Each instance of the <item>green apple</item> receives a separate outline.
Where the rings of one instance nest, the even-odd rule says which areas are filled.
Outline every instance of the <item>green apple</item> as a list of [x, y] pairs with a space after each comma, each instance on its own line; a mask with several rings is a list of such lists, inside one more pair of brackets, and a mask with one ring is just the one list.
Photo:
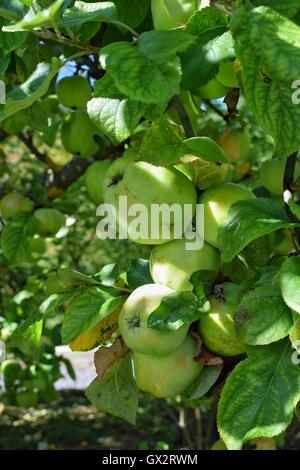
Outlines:
[[220, 267], [220, 256], [218, 251], [207, 243], [204, 243], [202, 248], [197, 250], [186, 250], [186, 244], [190, 242], [184, 238], [184, 239], [173, 240], [164, 244], [155, 246], [151, 253], [150, 264], [151, 274], [154, 282], [165, 285], [177, 291], [188, 291], [192, 290], [192, 285], [189, 279], [194, 272], [202, 270], [218, 271]]
[[49, 208], [42, 208], [36, 210], [33, 215], [36, 222], [36, 231], [40, 236], [47, 237], [54, 237], [60, 229], [64, 226], [65, 222], [65, 216], [59, 211], [55, 209]]
[[221, 146], [231, 162], [243, 161], [248, 159], [250, 154], [251, 142], [251, 137], [247, 130], [240, 128], [235, 128], [224, 131], [219, 138], [219, 142]]
[[197, 353], [197, 342], [188, 334], [182, 343], [176, 349], [164, 356], [160, 356], [153, 354], [145, 354], [137, 352], [133, 352], [134, 373], [138, 388], [143, 391], [150, 393], [156, 397], [161, 398], [174, 397], [180, 394], [189, 386], [193, 383], [200, 374], [203, 368], [203, 362], [196, 362], [194, 359]]
[[201, 4], [201, 0], [152, 0], [151, 2], [152, 20], [153, 18], [154, 29], [171, 29], [186, 24], [189, 19], [196, 10], [198, 10]]
[[75, 76], [62, 78], [56, 85], [56, 91], [58, 99], [63, 105], [71, 109], [77, 109], [81, 110], [86, 108], [86, 103], [90, 100], [92, 93], [91, 87], [88, 80], [85, 78], [77, 75]]
[[[137, 243], [148, 244], [161, 244], [171, 239], [180, 230], [183, 234], [191, 223], [194, 212], [195, 214], [196, 189], [186, 176], [174, 168], [159, 167], [140, 161], [134, 162], [134, 154], [117, 160], [111, 165], [106, 174], [103, 185], [104, 197], [104, 202], [112, 205], [116, 209], [118, 227], [128, 234], [128, 237]], [[141, 214], [139, 210], [136, 215], [128, 215], [127, 211], [119, 210], [120, 197], [126, 197], [128, 211], [133, 210], [138, 203], [144, 210], [144, 217], [141, 224], [133, 225], [133, 221], [140, 218]], [[154, 208], [161, 204], [165, 205], [164, 219], [150, 216]], [[184, 217], [184, 204], [188, 205], [191, 210], [190, 217]], [[175, 221], [174, 211], [170, 210], [173, 204], [176, 204], [179, 214]]]
[[[271, 160], [263, 163], [260, 170], [260, 178], [262, 183], [268, 191], [277, 196], [282, 196], [284, 188], [283, 187], [284, 174], [287, 160], [286, 158], [275, 158]], [[300, 176], [300, 167], [297, 163], [295, 170], [295, 179]]]
[[231, 162], [236, 162], [240, 160], [245, 160], [248, 156], [251, 144], [251, 138], [249, 134], [245, 129], [241, 128], [237, 128], [235, 129], [226, 130], [219, 136], [219, 143], [228, 157]]
[[231, 88], [238, 88], [239, 84], [234, 65], [234, 61], [227, 61], [229, 62], [224, 62], [220, 64], [219, 68], [218, 73], [215, 77], [225, 86]]
[[86, 112], [83, 111], [79, 112], [74, 112], [67, 115], [61, 129], [61, 140], [64, 147], [67, 152], [83, 156], [88, 156], [93, 154], [98, 150], [98, 145], [95, 140], [96, 135], [101, 135], [99, 130], [92, 122]]
[[183, 326], [177, 330], [164, 332], [148, 327], [148, 319], [151, 313], [158, 308], [161, 302], [162, 298], [174, 292], [173, 290], [165, 286], [157, 284], [147, 284], [136, 289], [132, 292], [123, 305], [119, 318], [119, 330], [127, 346], [134, 351], [147, 354], [165, 355], [177, 348], [183, 342], [188, 330], [188, 326]]
[[215, 294], [208, 298], [210, 305], [210, 311], [200, 319], [199, 324], [200, 335], [206, 347], [212, 352], [221, 356], [232, 356], [239, 355], [245, 352], [245, 344], [239, 340], [235, 328], [234, 319], [234, 315], [240, 299], [241, 288], [237, 284], [229, 283], [224, 283], [222, 287], [216, 285]]
[[27, 391], [19, 392], [16, 397], [16, 401], [18, 406], [22, 407], [27, 408], [35, 406], [38, 402], [38, 393], [32, 390]]
[[7, 194], [1, 199], [0, 204], [0, 210], [1, 214], [4, 219], [8, 219], [13, 217], [22, 212], [31, 212], [34, 206], [33, 202], [28, 198], [22, 195], [15, 192], [12, 192]]
[[203, 192], [199, 199], [199, 203], [204, 205], [204, 240], [219, 249], [218, 236], [218, 230], [225, 220], [228, 214], [230, 207], [235, 203], [242, 200], [247, 200], [255, 198], [255, 195], [249, 190], [239, 185], [232, 183], [224, 183], [224, 184], [210, 188]]
[[112, 162], [109, 160], [103, 160], [101, 161], [97, 161], [90, 165], [87, 170], [85, 174], [85, 180], [87, 191], [90, 197], [94, 203], [98, 205], [103, 202], [103, 183], [105, 175]]
[[202, 97], [206, 99], [217, 99], [223, 97], [227, 94], [228, 88], [226, 87], [215, 78], [211, 80], [206, 84], [207, 85], [202, 86], [197, 90], [197, 94]]

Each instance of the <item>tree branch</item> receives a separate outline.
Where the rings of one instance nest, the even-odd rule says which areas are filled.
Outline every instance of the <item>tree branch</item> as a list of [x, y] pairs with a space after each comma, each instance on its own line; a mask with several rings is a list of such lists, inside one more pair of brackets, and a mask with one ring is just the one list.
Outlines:
[[187, 138], [193, 137], [194, 135], [194, 131], [191, 124], [189, 117], [185, 109], [180, 100], [179, 96], [175, 96], [173, 99], [174, 104], [183, 126]]
[[107, 148], [106, 152], [101, 154], [97, 153], [92, 156], [88, 157], [75, 157], [72, 161], [65, 165], [60, 173], [56, 173], [53, 178], [49, 186], [49, 190], [48, 194], [50, 198], [54, 198], [61, 194], [61, 191], [64, 191], [82, 176], [90, 165], [96, 161], [104, 160], [109, 159], [114, 159], [119, 156], [123, 153], [123, 145], [119, 145], [121, 146], [115, 147], [111, 146]]
[[35, 146], [33, 142], [33, 139], [32, 134], [26, 134], [22, 132], [18, 134], [19, 139], [24, 143], [34, 156], [35, 155], [41, 162], [46, 163], [47, 163], [47, 156], [46, 154], [39, 151]]
[[205, 100], [205, 104], [209, 107], [216, 113], [221, 117], [223, 118], [226, 123], [228, 123], [229, 118], [230, 117], [226, 115], [220, 110], [209, 100]]

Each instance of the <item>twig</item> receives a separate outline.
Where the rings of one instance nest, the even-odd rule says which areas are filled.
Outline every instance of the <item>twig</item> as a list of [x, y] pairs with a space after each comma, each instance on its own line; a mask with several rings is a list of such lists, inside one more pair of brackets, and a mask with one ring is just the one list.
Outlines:
[[83, 45], [85, 44], [82, 44], [78, 41], [67, 38], [63, 36], [58, 37], [57, 34], [48, 30], [43, 30], [41, 31], [32, 31], [35, 35], [43, 39], [47, 39], [52, 40], [56, 42], [64, 44], [84, 50], [88, 50], [91, 52], [99, 53], [99, 48], [97, 48], [89, 44]]
[[187, 427], [187, 423], [186, 410], [184, 407], [180, 407], [179, 412], [179, 427], [181, 428], [183, 435], [190, 450], [193, 450], [194, 448], [194, 444]]
[[187, 138], [193, 137], [194, 136], [194, 132], [188, 115], [185, 109], [180, 100], [179, 96], [175, 96], [173, 99], [174, 104], [181, 121]]
[[202, 450], [203, 448], [203, 437], [202, 420], [201, 411], [200, 407], [196, 407], [194, 410], [195, 419], [196, 425], [196, 434], [197, 450]]
[[[298, 223], [300, 222], [291, 210], [288, 204], [289, 201], [293, 196], [294, 187], [293, 189], [294, 177], [295, 169], [297, 161], [297, 152], [295, 152], [289, 156], [286, 163], [284, 175], [283, 186], [284, 187], [283, 196], [285, 205], [285, 209], [289, 219], [293, 223]], [[297, 239], [298, 246], [300, 246], [300, 228], [295, 227], [294, 231]]]
[[226, 123], [228, 123], [229, 118], [230, 117], [222, 113], [222, 111], [217, 108], [210, 100], [205, 100], [205, 104], [209, 107], [221, 117], [223, 118]]
[[35, 155], [37, 159], [44, 163], [47, 163], [47, 156], [46, 154], [39, 151], [35, 146], [33, 142], [33, 139], [32, 134], [26, 134], [22, 132], [18, 134], [19, 139], [26, 145], [33, 155]]

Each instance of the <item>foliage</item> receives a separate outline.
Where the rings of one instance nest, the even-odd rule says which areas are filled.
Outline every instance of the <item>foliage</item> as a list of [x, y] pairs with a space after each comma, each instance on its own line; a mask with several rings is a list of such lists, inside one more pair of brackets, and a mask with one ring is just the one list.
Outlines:
[[[9, 360], [15, 358], [17, 362], [3, 365], [5, 388], [2, 399], [5, 403], [29, 405], [56, 398], [54, 383], [60, 376], [61, 359], [55, 356], [55, 346], [69, 344], [71, 349], [85, 351], [97, 348], [95, 359], [98, 376], [85, 393], [97, 409], [135, 424], [138, 418], [139, 396], [130, 351], [119, 336], [118, 315], [136, 288], [152, 283], [149, 247], [129, 240], [104, 240], [96, 238], [96, 204], [89, 198], [84, 173], [94, 162], [120, 159], [128, 169], [133, 162], [147, 162], [154, 178], [158, 167], [165, 167], [166, 180], [154, 183], [162, 190], [180, 170], [196, 198], [208, 189], [230, 181], [252, 191], [256, 197], [230, 204], [226, 201], [208, 201], [216, 215], [218, 247], [222, 263], [218, 273], [205, 271], [200, 264], [190, 279], [193, 290], [171, 292], [150, 314], [145, 327], [158, 334], [170, 334], [184, 326], [195, 339], [194, 359], [203, 364], [202, 373], [176, 398], [183, 406], [212, 409], [218, 398], [217, 425], [220, 436], [228, 449], [240, 449], [256, 438], [272, 438], [286, 430], [295, 415], [300, 397], [300, 367], [294, 348], [299, 351], [300, 275], [300, 238], [298, 161], [300, 113], [297, 102], [298, 72], [300, 68], [300, 10], [298, 1], [213, 2], [213, 6], [200, 8], [197, 1], [189, 19], [179, 0], [170, 8], [171, 2], [163, 0], [165, 28], [155, 29], [153, 0], [96, 2], [92, 1], [26, 1], [0, 2], [0, 78], [6, 85], [5, 104], [0, 100], [0, 197], [18, 192], [32, 201], [32, 210], [16, 209], [13, 217], [0, 216], [1, 245], [0, 254], [0, 337], [6, 344]], [[212, 292], [232, 310], [228, 313], [246, 353], [229, 359], [212, 354], [199, 334], [198, 321], [209, 312]], [[222, 136], [231, 130], [246, 131], [252, 144], [244, 157], [233, 162], [222, 146]], [[237, 88], [225, 88], [226, 96], [209, 100], [202, 96], [204, 86], [216, 82], [220, 65], [229, 63]], [[274, 156], [283, 158], [285, 170], [273, 195], [260, 181], [260, 168]], [[78, 98], [78, 90], [69, 89], [67, 102], [60, 97], [58, 84], [66, 75], [83, 77], [88, 102]], [[229, 281], [240, 284], [240, 298], [226, 299], [223, 284]], [[147, 200], [153, 181], [141, 188], [135, 180], [131, 197], [138, 202], [141, 193]], [[113, 188], [123, 176], [121, 171], [108, 185]], [[45, 209], [47, 215], [40, 226], [37, 215]], [[194, 207], [190, 222], [197, 226]], [[65, 363], [70, 375], [75, 374], [70, 364]], [[81, 117], [79, 131], [73, 125]], [[158, 190], [154, 196], [159, 203], [161, 195]], [[131, 328], [139, 328], [135, 317]]]

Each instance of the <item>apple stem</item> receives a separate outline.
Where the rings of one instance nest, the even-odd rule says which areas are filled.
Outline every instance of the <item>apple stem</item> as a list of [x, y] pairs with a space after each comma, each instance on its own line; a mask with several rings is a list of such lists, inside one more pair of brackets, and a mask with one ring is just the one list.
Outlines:
[[[294, 180], [295, 169], [297, 161], [297, 152], [292, 153], [287, 159], [285, 168], [283, 185], [284, 187], [283, 195], [286, 212], [290, 221], [293, 223], [298, 223], [300, 222], [291, 210], [288, 203], [293, 196], [294, 188], [293, 186]], [[294, 230], [296, 237], [298, 247], [297, 248], [297, 253], [300, 245], [300, 229], [296, 227]]]
[[173, 99], [174, 104], [181, 121], [187, 138], [190, 138], [195, 136], [194, 132], [188, 115], [179, 97], [180, 96], [175, 96]]

